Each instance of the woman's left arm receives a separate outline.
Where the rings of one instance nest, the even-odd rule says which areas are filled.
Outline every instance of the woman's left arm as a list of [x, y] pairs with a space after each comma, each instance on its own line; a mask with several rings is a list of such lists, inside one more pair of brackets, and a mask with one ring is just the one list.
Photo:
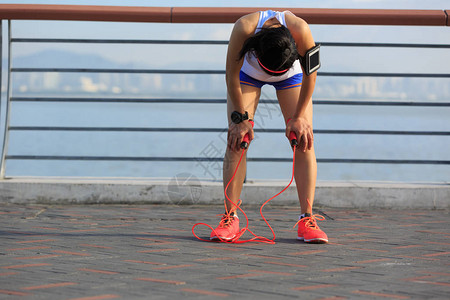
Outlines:
[[[294, 131], [296, 134], [299, 140], [303, 142], [303, 151], [310, 150], [313, 144], [313, 134], [312, 123], [306, 118], [306, 109], [312, 100], [312, 96], [314, 91], [317, 74], [317, 71], [307, 76], [304, 69], [303, 71], [303, 76], [302, 85], [296, 109], [286, 129], [286, 136], [289, 136], [290, 131]], [[292, 14], [286, 14], [286, 18], [287, 26], [296, 42], [298, 51], [301, 56], [305, 56], [306, 52], [315, 46], [315, 43], [308, 25], [303, 19], [297, 17]]]

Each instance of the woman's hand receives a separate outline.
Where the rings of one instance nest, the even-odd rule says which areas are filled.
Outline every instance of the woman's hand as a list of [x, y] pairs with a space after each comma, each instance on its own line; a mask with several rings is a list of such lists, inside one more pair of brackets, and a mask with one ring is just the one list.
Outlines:
[[286, 127], [286, 136], [289, 140], [289, 135], [290, 131], [295, 132], [298, 140], [298, 145], [297, 149], [302, 150], [300, 151], [306, 152], [306, 150], [311, 150], [314, 141], [313, 130], [312, 126], [307, 119], [303, 117], [295, 118], [289, 120]]
[[241, 149], [240, 145], [246, 133], [247, 135], [248, 133], [249, 141], [252, 141], [254, 137], [253, 129], [251, 123], [248, 121], [244, 121], [238, 124], [232, 123], [229, 125], [227, 141], [228, 141], [228, 148], [233, 151], [239, 152]]

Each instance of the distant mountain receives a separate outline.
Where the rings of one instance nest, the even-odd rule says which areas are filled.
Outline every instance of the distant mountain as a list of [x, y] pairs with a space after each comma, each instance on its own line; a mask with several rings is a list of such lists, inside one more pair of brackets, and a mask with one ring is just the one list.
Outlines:
[[[106, 59], [105, 57], [98, 54], [90, 53], [79, 53], [57, 49], [54, 50], [44, 50], [28, 55], [21, 56], [13, 58], [13, 67], [18, 67], [22, 68], [26, 67], [37, 68], [51, 67], [72, 68], [137, 68], [144, 69], [153, 67], [144, 63], [118, 63], [114, 61]], [[224, 67], [217, 66], [213, 66], [209, 63], [205, 63], [201, 61], [194, 61], [186, 60], [182, 62], [170, 63], [165, 64], [162, 68], [171, 69], [219, 69]]]
[[[178, 75], [146, 74], [106, 73], [86, 73], [24, 72], [16, 72], [13, 77], [13, 94], [20, 94], [87, 94], [98, 93], [119, 95], [124, 94], [161, 96], [172, 97], [181, 95], [188, 96], [204, 96], [209, 97], [225, 95], [225, 83], [223, 75], [198, 75], [182, 74]], [[97, 54], [83, 54], [62, 50], [46, 50], [27, 55], [13, 58], [13, 68], [90, 68], [113, 69], [149, 69], [156, 68], [143, 63], [118, 63], [107, 59]], [[168, 64], [162, 69], [202, 69], [201, 64], [191, 61], [187, 61], [182, 64]]]
[[104, 58], [100, 55], [96, 54], [84, 54], [60, 50], [45, 50], [28, 55], [17, 57], [13, 59], [13, 67], [18, 67], [22, 68], [26, 67], [33, 68], [55, 67], [76, 68], [85, 68], [89, 67], [102, 68], [120, 68], [125, 66]]

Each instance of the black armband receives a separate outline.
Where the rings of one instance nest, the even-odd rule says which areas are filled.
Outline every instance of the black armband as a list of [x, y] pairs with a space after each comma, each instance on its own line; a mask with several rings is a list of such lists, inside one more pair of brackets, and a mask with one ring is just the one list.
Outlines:
[[307, 76], [308, 76], [313, 73], [319, 69], [321, 65], [320, 60], [320, 44], [318, 44], [307, 51], [304, 57], [303, 57], [299, 55], [301, 65], [302, 65], [303, 69]]

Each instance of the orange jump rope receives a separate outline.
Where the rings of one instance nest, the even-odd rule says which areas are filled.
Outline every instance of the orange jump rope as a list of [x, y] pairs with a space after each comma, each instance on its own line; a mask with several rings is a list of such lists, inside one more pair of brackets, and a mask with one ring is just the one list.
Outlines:
[[[224, 192], [226, 199], [224, 202], [226, 214], [231, 214], [227, 211], [226, 200], [227, 200], [235, 206], [235, 209], [239, 209], [239, 210], [244, 216], [246, 220], [246, 226], [240, 230], [238, 234], [231, 240], [227, 240], [223, 239], [216, 233], [215, 229], [208, 224], [204, 223], [197, 223], [193, 225], [192, 230], [193, 235], [198, 239], [202, 241], [206, 241], [211, 242], [211, 241], [218, 242], [216, 241], [227, 243], [239, 244], [251, 242], [258, 242], [262, 243], [275, 244], [275, 240], [276, 236], [272, 228], [267, 220], [264, 216], [262, 211], [265, 205], [285, 191], [292, 183], [294, 179], [295, 157], [295, 153], [298, 143], [296, 135], [294, 132], [290, 132], [289, 139], [291, 143], [293, 150], [293, 158], [292, 175], [289, 184], [278, 193], [270, 198], [264, 202], [260, 208], [260, 214], [264, 221], [272, 232], [273, 238], [271, 239], [261, 236], [259, 236], [254, 233], [248, 228], [249, 224], [248, 218], [244, 211], [240, 206], [243, 200], [239, 199], [237, 204], [232, 202], [229, 198], [227, 192], [228, 188], [230, 184], [234, 178], [237, 172], [243, 157], [248, 147], [249, 143], [249, 139], [248, 134], [245, 135], [241, 144], [241, 155], [233, 175], [225, 188]], [[208, 227], [217, 235], [217, 239], [213, 240], [200, 238], [201, 237], [197, 236], [194, 230], [198, 225], [203, 225]], [[241, 240], [241, 238], [245, 232], [249, 232], [253, 237], [249, 239], [245, 240]]]

